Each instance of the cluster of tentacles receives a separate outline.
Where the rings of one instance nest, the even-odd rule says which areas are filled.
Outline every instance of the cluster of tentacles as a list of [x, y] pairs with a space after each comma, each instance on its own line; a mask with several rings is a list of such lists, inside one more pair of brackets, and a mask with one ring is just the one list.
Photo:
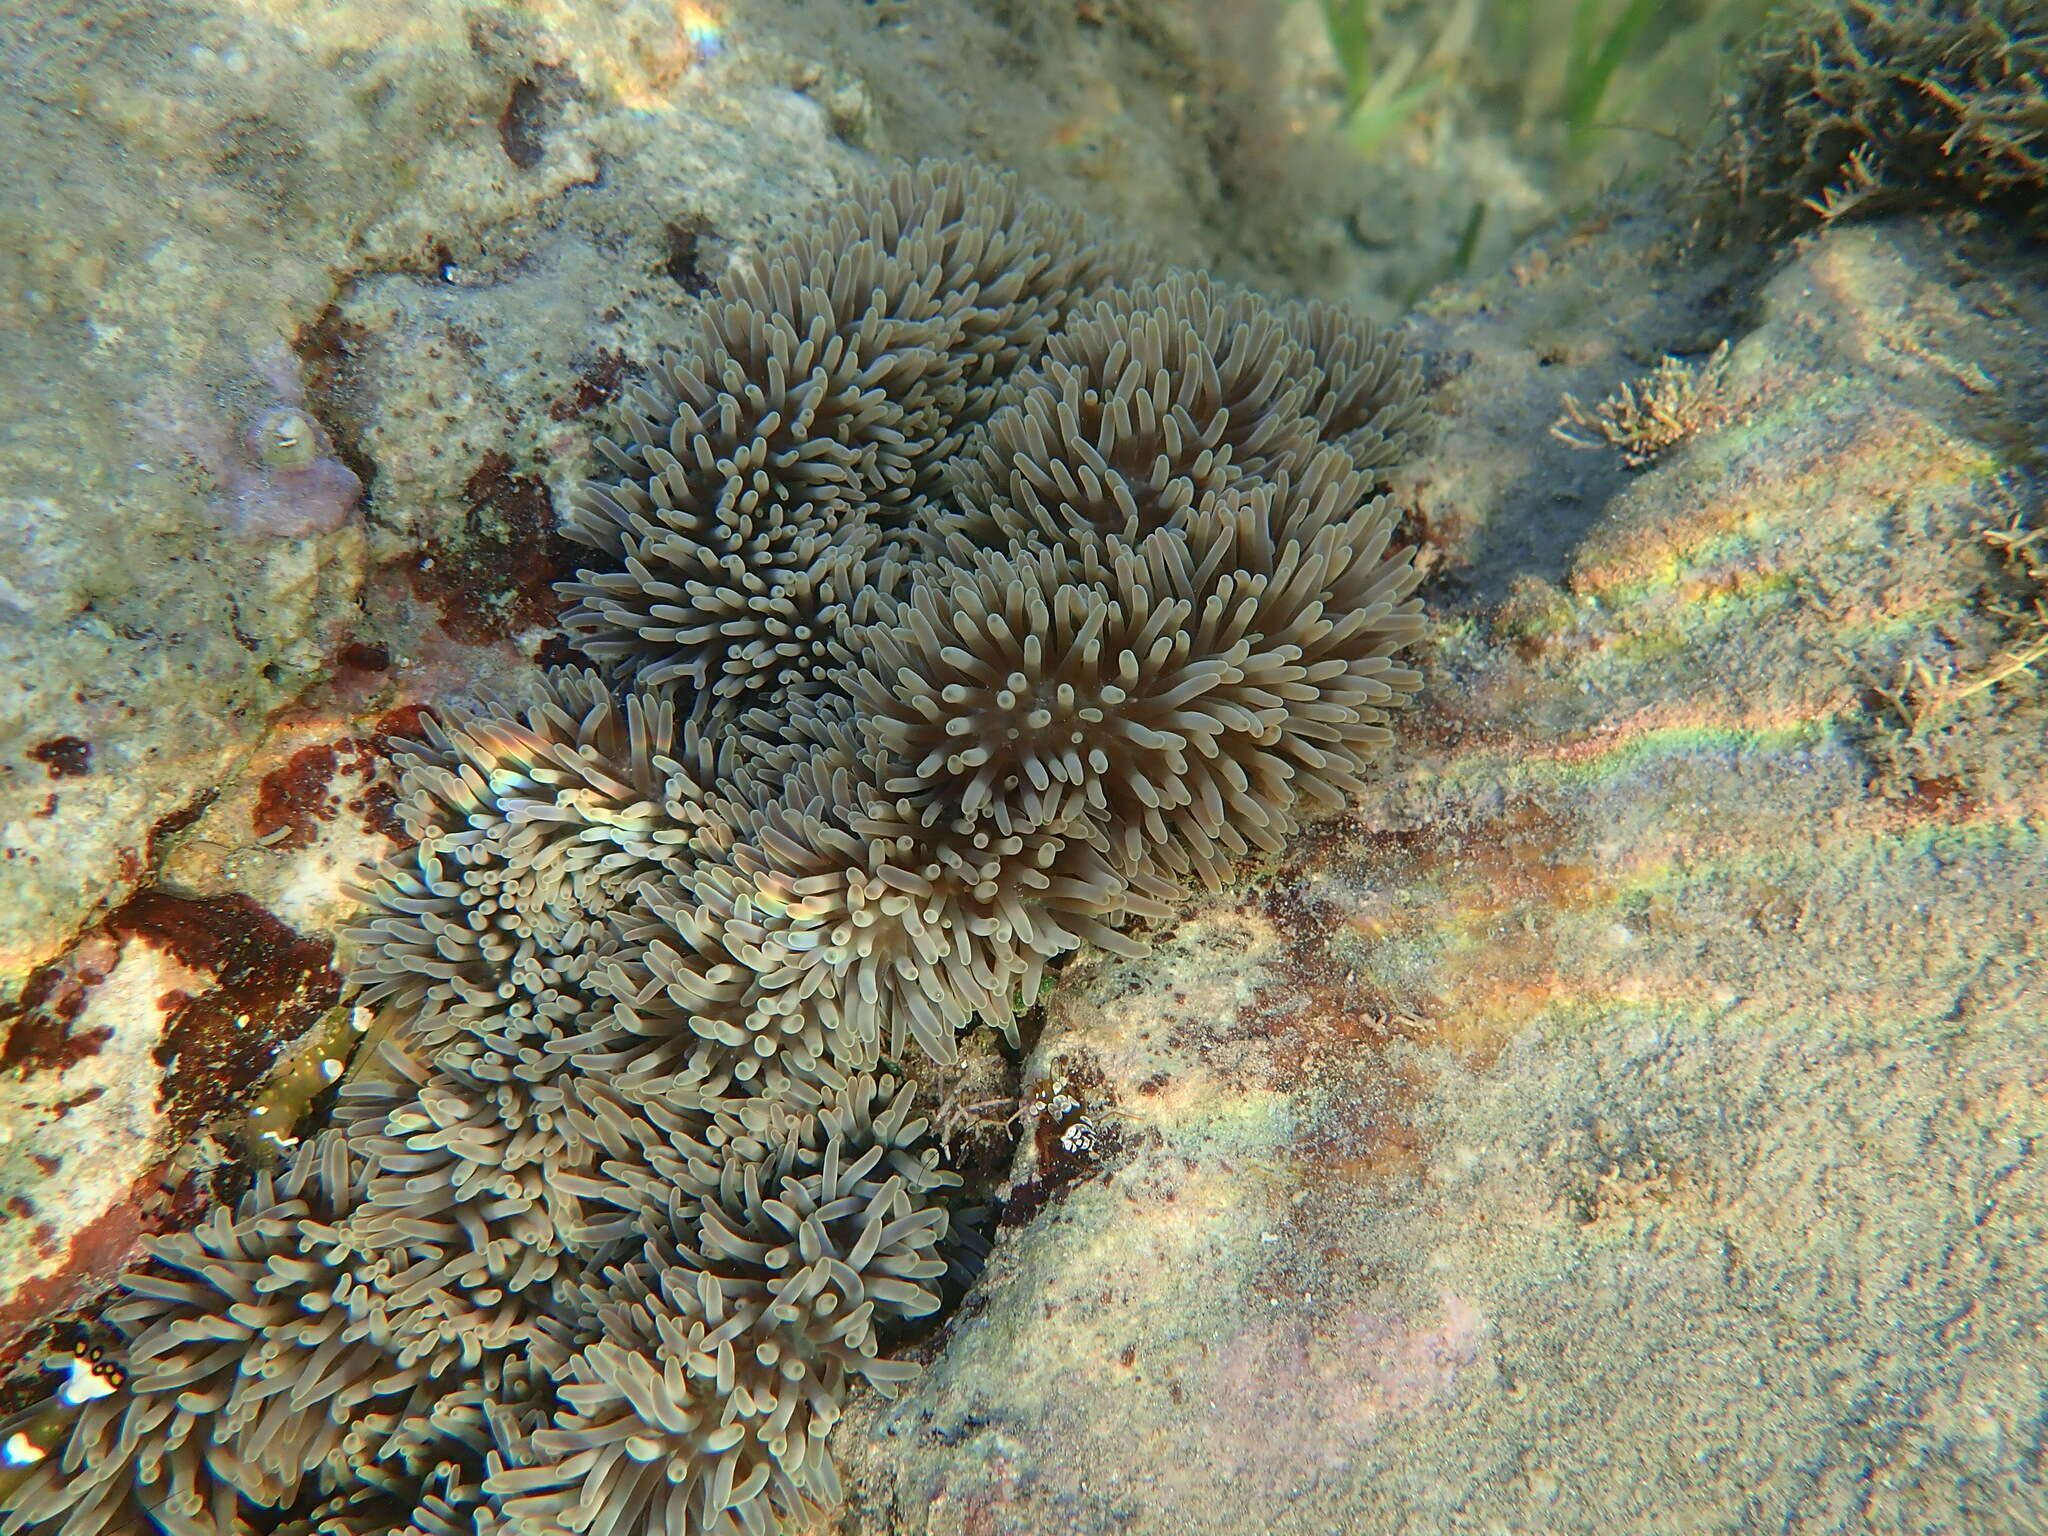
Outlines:
[[904, 1069], [939, 1070], [976, 1019], [1009, 1032], [1051, 961], [1085, 943], [1133, 952], [1126, 928], [1349, 799], [1387, 741], [1385, 716], [1419, 681], [1393, 659], [1421, 622], [1379, 482], [1416, 422], [1416, 374], [1369, 329], [1321, 306], [1276, 306], [1185, 273], [1148, 273], [992, 175], [929, 167], [904, 172], [736, 271], [678, 352], [654, 369], [569, 526], [593, 560], [566, 589], [568, 631], [596, 668], [552, 671], [531, 708], [446, 709], [399, 762], [409, 850], [376, 870], [357, 945], [356, 1002], [379, 1017], [378, 1059], [346, 1083], [334, 1121], [230, 1210], [157, 1245], [105, 1319], [118, 1336], [23, 1433], [63, 1430], [14, 1483], [0, 1530], [85, 1536], [157, 1525], [176, 1533], [765, 1533], [801, 1524], [839, 1495], [826, 1440], [853, 1377], [889, 1392], [908, 1370], [882, 1357], [890, 1328], [938, 1308], [942, 1281], [974, 1256]]

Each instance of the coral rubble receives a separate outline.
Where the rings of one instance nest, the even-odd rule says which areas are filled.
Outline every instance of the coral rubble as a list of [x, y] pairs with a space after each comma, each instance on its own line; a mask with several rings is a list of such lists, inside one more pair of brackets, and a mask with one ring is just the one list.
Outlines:
[[1156, 275], [990, 174], [934, 167], [899, 173], [738, 270], [624, 414], [628, 435], [569, 525], [592, 562], [567, 585], [569, 635], [600, 670], [556, 669], [528, 710], [449, 708], [400, 759], [408, 848], [373, 872], [356, 943], [355, 997], [387, 1025], [375, 1065], [345, 1086], [334, 1126], [194, 1233], [165, 1238], [113, 1308], [103, 1397], [39, 1409], [0, 1531], [91, 1536], [152, 1520], [172, 1531], [768, 1532], [839, 1498], [827, 1437], [853, 1377], [890, 1392], [909, 1372], [881, 1355], [891, 1327], [939, 1307], [938, 1282], [973, 1252], [911, 1084], [883, 1069], [915, 1048], [941, 1066], [977, 1017], [1008, 1032], [1050, 962], [1086, 941], [1132, 953], [1124, 919], [1168, 915], [1176, 892], [1347, 801], [1420, 678], [1392, 658], [1420, 632], [1413, 571], [1377, 482], [1416, 425], [1417, 375], [1380, 336], [1328, 309], [1281, 309], [1186, 274]]

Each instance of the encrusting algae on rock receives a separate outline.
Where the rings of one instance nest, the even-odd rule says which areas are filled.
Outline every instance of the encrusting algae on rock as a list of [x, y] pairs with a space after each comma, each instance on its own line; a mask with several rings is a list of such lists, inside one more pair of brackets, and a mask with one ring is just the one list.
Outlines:
[[762, 1533], [801, 1525], [840, 1496], [826, 1437], [856, 1376], [889, 1393], [915, 1370], [883, 1358], [893, 1328], [929, 1314], [980, 1250], [909, 1083], [881, 1069], [912, 1050], [944, 1065], [977, 1018], [1010, 1032], [1049, 963], [1087, 942], [1131, 953], [1125, 919], [1166, 916], [1190, 876], [1211, 883], [1359, 788], [1420, 677], [1393, 658], [1421, 632], [1413, 569], [1380, 484], [1418, 422], [1418, 372], [1371, 330], [1323, 307], [1275, 306], [1189, 275], [1135, 271], [1132, 259], [988, 173], [930, 166], [897, 174], [741, 268], [625, 413], [629, 444], [600, 444], [613, 476], [588, 490], [569, 529], [593, 560], [565, 589], [570, 637], [599, 670], [556, 668], [527, 710], [448, 708], [399, 759], [408, 850], [373, 873], [352, 984], [386, 1031], [374, 1068], [345, 1084], [335, 1123], [196, 1231], [155, 1240], [155, 1263], [107, 1310], [106, 1394], [24, 1414], [0, 1532], [93, 1536], [154, 1523], [176, 1532]]

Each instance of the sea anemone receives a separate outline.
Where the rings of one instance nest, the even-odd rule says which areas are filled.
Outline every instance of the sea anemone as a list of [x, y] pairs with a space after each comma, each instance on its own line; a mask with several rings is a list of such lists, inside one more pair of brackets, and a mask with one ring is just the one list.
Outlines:
[[1291, 337], [1313, 363], [1302, 405], [1316, 421], [1320, 440], [1342, 449], [1359, 471], [1372, 475], [1400, 465], [1416, 450], [1426, 416], [1420, 363], [1390, 335], [1353, 313], [1318, 300], [1279, 305], [1278, 316]]
[[[352, 1274], [336, 1255], [307, 1240], [307, 1226], [344, 1217], [360, 1191], [361, 1170], [339, 1135], [328, 1132], [295, 1158], [281, 1183], [265, 1172], [233, 1208], [216, 1208], [192, 1231], [149, 1240], [153, 1269], [124, 1276], [124, 1295], [103, 1316], [125, 1341], [109, 1371], [119, 1378], [114, 1390], [82, 1405], [61, 1448], [30, 1470], [0, 1524], [8, 1534], [47, 1527], [70, 1531], [141, 1529], [148, 1522], [172, 1531], [239, 1531], [242, 1503], [273, 1508], [291, 1502], [311, 1474], [394, 1453], [391, 1429], [453, 1383], [424, 1367], [402, 1367], [376, 1322], [348, 1306]], [[408, 1411], [386, 1415], [395, 1401]]]
[[486, 1536], [495, 1529], [493, 1513], [487, 1508], [479, 1481], [462, 1462], [443, 1460], [419, 1478], [372, 1471], [371, 1480], [353, 1484], [321, 1501], [305, 1516], [287, 1520], [275, 1528], [275, 1536]]
[[1082, 292], [1104, 280], [1102, 261], [1077, 222], [1021, 197], [1006, 177], [920, 167], [827, 211], [816, 227], [735, 268], [687, 338], [627, 397], [628, 446], [599, 443], [619, 479], [594, 482], [578, 497], [564, 531], [606, 558], [564, 585], [566, 627], [581, 649], [617, 677], [649, 688], [688, 683], [699, 721], [729, 723], [751, 705], [825, 688], [822, 658], [864, 593], [892, 585], [892, 556], [920, 543], [913, 524], [940, 485], [941, 471], [1002, 380], [1036, 355]]
[[1322, 444], [1337, 445], [1364, 472], [1386, 469], [1404, 456], [1421, 418], [1419, 370], [1387, 336], [1367, 323], [1321, 303], [1280, 306], [1193, 273], [1174, 273], [1150, 284], [1117, 290], [1085, 307], [1047, 344], [1044, 361], [1005, 388], [985, 428], [965, 445], [953, 479], [969, 514], [962, 526], [972, 542], [994, 547], [1099, 534], [1132, 540], [1173, 524], [1206, 497], [1228, 487], [1303, 471]]
[[371, 871], [351, 945], [353, 1001], [378, 1015], [379, 1049], [343, 1086], [332, 1127], [158, 1258], [109, 1311], [127, 1378], [102, 1401], [53, 1407], [69, 1436], [22, 1484], [0, 1536], [93, 1536], [157, 1521], [183, 1536], [241, 1536], [261, 1518], [296, 1536], [472, 1530], [492, 1536], [767, 1536], [838, 1499], [827, 1438], [854, 1381], [891, 1392], [913, 1369], [884, 1355], [895, 1329], [932, 1313], [976, 1258], [912, 1083], [878, 1069], [956, 1061], [958, 1035], [981, 1019], [1009, 1036], [1055, 960], [1084, 944], [1142, 954], [1132, 921], [1169, 921], [1190, 879], [1213, 884], [1360, 791], [1420, 677], [1395, 659], [1422, 626], [1382, 478], [1417, 428], [1417, 370], [1386, 337], [1323, 306], [1277, 306], [1195, 275], [1154, 273], [987, 173], [925, 166], [877, 185], [741, 267], [625, 408], [627, 446], [600, 444], [614, 477], [582, 494], [568, 528], [594, 555], [565, 591], [569, 637], [597, 667], [548, 672], [532, 706], [441, 707], [397, 758], [407, 849]]
[[543, 1039], [580, 1032], [597, 1005], [590, 978], [603, 967], [613, 917], [641, 886], [687, 852], [714, 812], [699, 782], [716, 778], [721, 766], [686, 725], [679, 735], [670, 702], [636, 694], [616, 701], [591, 672], [560, 668], [547, 676], [545, 699], [521, 718], [500, 706], [425, 720], [426, 739], [399, 753], [402, 820], [415, 847], [380, 866], [367, 897], [373, 916], [350, 936], [362, 957], [362, 1004], [394, 1006], [437, 1046], [468, 1031], [479, 1041], [508, 1033]]
[[815, 1110], [760, 1102], [718, 1116], [717, 1161], [677, 1157], [666, 1165], [666, 1191], [647, 1187], [642, 1215], [648, 1255], [608, 1268], [581, 1288], [600, 1335], [570, 1358], [553, 1421], [532, 1434], [487, 1482], [513, 1532], [601, 1531], [652, 1536], [783, 1528], [840, 1497], [827, 1440], [851, 1374], [889, 1392], [915, 1370], [879, 1357], [879, 1326], [935, 1311], [939, 1295], [923, 1283], [944, 1275], [948, 1212], [929, 1197], [952, 1178], [909, 1151], [925, 1128], [909, 1116], [911, 1089], [860, 1077], [831, 1089]]

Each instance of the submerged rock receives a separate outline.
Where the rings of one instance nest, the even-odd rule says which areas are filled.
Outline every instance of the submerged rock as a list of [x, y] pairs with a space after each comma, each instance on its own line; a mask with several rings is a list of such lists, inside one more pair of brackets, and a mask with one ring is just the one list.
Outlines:
[[[1644, 218], [1557, 235], [1492, 284], [1439, 297], [1425, 322], [1451, 423], [1411, 477], [1422, 524], [1438, 542], [1437, 645], [1397, 778], [1246, 891], [1197, 905], [1145, 961], [1099, 959], [1070, 969], [1026, 1072], [1025, 1135], [991, 1268], [901, 1401], [871, 1405], [841, 1443], [861, 1529], [925, 1533], [2024, 1529], [2048, 1508], [2033, 1441], [2048, 1184], [2042, 1165], [2048, 751], [2039, 680], [2010, 662], [2040, 640], [2037, 577], [2008, 551], [2046, 528], [2039, 481], [2005, 466], [2048, 346], [2040, 277], [1991, 232], [1959, 241], [1917, 223], [1837, 229], [1770, 276], [1747, 326], [1713, 297], [1729, 269], [1681, 264]], [[1642, 472], [1545, 438], [1564, 386], [1597, 396], [1669, 349], [1707, 353], [1732, 335], [1726, 414]]]

